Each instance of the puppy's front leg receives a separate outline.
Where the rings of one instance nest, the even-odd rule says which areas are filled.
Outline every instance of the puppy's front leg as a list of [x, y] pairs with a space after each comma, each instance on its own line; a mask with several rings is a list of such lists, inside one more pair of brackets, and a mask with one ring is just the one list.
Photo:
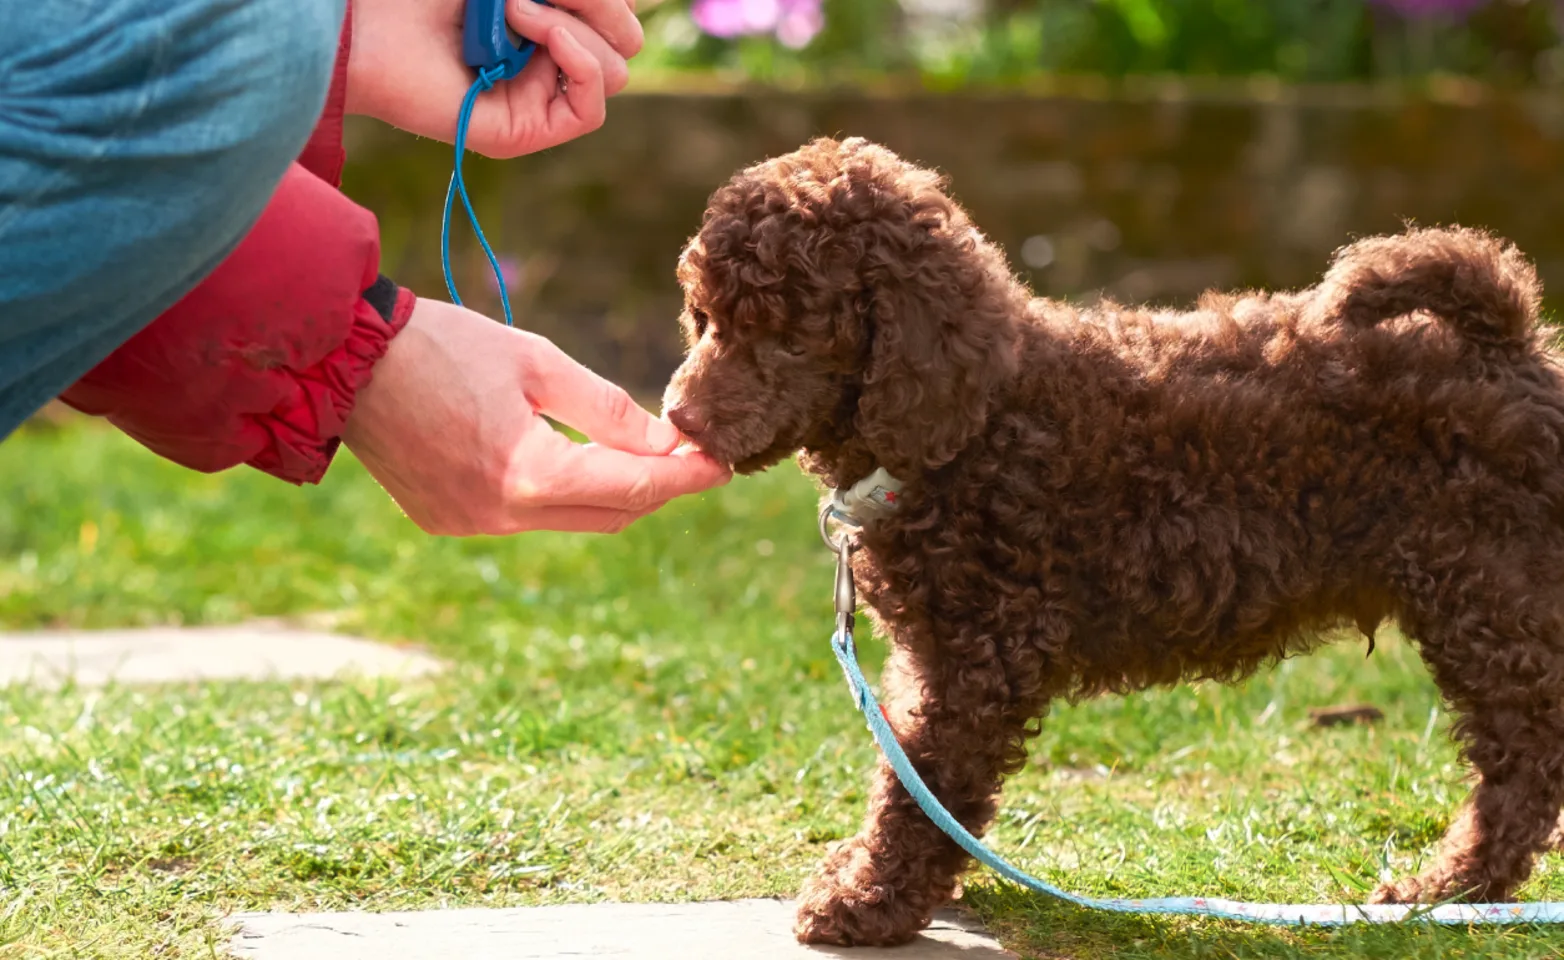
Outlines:
[[[910, 941], [952, 897], [957, 877], [970, 858], [923, 814], [882, 756], [875, 778], [866, 823], [858, 835], [836, 846], [802, 892], [795, 932], [801, 943], [888, 946]], [[981, 836], [994, 815], [1002, 776], [1023, 764], [1026, 714], [1035, 716], [1039, 709], [1026, 710], [1009, 701], [1011, 690], [992, 645], [984, 644], [990, 655], [988, 664], [951, 656], [953, 644], [943, 647], [937, 663], [923, 670], [905, 650], [932, 648], [896, 643], [882, 683], [891, 724], [913, 764], [940, 802], [973, 834]]]

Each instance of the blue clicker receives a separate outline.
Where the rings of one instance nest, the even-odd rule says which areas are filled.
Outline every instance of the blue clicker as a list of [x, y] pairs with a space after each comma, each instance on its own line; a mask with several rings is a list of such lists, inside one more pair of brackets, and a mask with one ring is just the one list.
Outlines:
[[465, 63], [484, 73], [500, 66], [502, 71], [498, 79], [510, 79], [517, 75], [527, 63], [536, 48], [536, 43], [520, 37], [511, 30], [506, 20], [506, 0], [467, 0], [463, 38], [463, 55]]

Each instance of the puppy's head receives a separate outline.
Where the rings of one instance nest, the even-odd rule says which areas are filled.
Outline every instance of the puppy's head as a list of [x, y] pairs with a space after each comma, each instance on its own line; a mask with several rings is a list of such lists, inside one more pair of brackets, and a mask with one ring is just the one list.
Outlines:
[[1029, 296], [1008, 271], [1001, 253], [975, 231], [963, 210], [944, 194], [939, 176], [910, 164], [883, 148], [857, 138], [844, 141], [818, 140], [791, 154], [745, 169], [712, 196], [700, 231], [681, 256], [678, 274], [686, 296], [682, 322], [689, 351], [664, 396], [670, 420], [708, 454], [744, 473], [766, 468], [799, 449], [856, 462], [848, 471], [876, 464], [907, 480], [951, 460], [985, 420], [994, 387], [1014, 370], [1015, 326]]

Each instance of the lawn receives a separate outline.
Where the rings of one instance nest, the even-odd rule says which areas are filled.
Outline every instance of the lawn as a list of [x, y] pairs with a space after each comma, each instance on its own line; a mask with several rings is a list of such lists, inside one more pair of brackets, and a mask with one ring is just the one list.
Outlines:
[[[23, 433], [0, 446], [0, 627], [232, 622], [254, 617], [296, 617], [389, 642], [423, 644], [454, 664], [446, 676], [411, 683], [241, 684], [52, 692], [0, 688], [0, 956], [220, 957], [228, 912], [251, 909], [400, 909], [618, 899], [671, 900], [791, 895], [827, 843], [856, 829], [874, 751], [829, 652], [831, 562], [815, 536], [812, 485], [789, 466], [673, 506], [615, 538], [532, 535], [497, 541], [424, 538], [346, 455], [321, 487], [298, 490], [246, 470], [205, 478], [160, 462], [109, 430], [76, 427]], [[1056, 710], [1035, 745], [1034, 763], [1011, 783], [993, 843], [1022, 866], [1079, 892], [1122, 895], [1206, 894], [1258, 900], [1359, 901], [1383, 870], [1408, 871], [1426, 856], [1464, 789], [1433, 689], [1413, 650], [1386, 636], [1370, 658], [1358, 639], [1265, 673], [1236, 690], [1205, 685]], [[1036, 957], [1545, 957], [1564, 953], [1564, 931], [1391, 928], [1298, 932], [1225, 923], [1093, 915], [999, 887], [980, 873], [964, 897], [1019, 954]], [[1376, 725], [1314, 729], [1307, 709], [1357, 700], [1379, 705], [1386, 718]], [[1564, 874], [1551, 856], [1521, 897], [1564, 899]], [[862, 644], [871, 665], [884, 648]]]

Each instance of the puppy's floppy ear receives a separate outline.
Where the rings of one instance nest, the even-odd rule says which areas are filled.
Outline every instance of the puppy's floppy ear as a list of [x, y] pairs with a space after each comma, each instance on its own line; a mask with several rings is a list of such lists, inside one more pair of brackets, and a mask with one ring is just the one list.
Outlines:
[[950, 462], [985, 423], [995, 389], [1016, 370], [1016, 318], [1027, 299], [998, 252], [977, 235], [941, 196], [942, 203], [932, 204], [890, 243], [883, 232], [867, 245], [862, 278], [870, 301], [865, 334], [870, 338], [868, 363], [862, 379], [854, 430], [881, 466], [898, 478], [909, 479]]

